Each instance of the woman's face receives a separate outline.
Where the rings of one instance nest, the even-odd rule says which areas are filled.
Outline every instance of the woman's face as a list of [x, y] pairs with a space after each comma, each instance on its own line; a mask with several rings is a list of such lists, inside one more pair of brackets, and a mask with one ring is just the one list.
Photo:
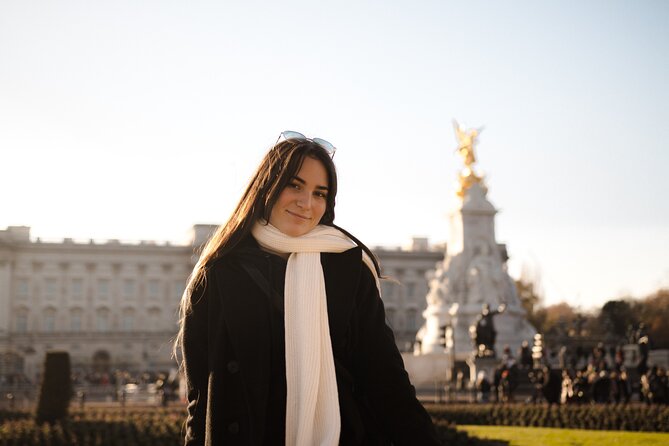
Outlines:
[[328, 178], [326, 169], [320, 161], [307, 156], [303, 161], [301, 167], [296, 176], [291, 179], [289, 183], [280, 194], [270, 213], [269, 222], [283, 233], [290, 236], [296, 237], [306, 234], [318, 224], [325, 213], [328, 190]]

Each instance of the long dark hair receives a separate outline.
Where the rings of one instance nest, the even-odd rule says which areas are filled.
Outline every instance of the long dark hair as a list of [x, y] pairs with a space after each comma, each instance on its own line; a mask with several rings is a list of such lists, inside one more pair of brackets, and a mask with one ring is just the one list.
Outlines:
[[335, 212], [335, 199], [337, 191], [337, 176], [335, 166], [329, 153], [311, 140], [293, 139], [279, 142], [271, 148], [263, 158], [231, 216], [225, 224], [219, 226], [202, 250], [198, 260], [190, 276], [180, 304], [180, 328], [175, 341], [174, 350], [175, 356], [183, 337], [184, 318], [192, 308], [191, 296], [198, 286], [207, 286], [204, 282], [207, 269], [217, 260], [223, 258], [237, 246], [239, 242], [249, 235], [254, 224], [259, 220], [269, 221], [271, 211], [281, 192], [298, 173], [305, 157], [310, 157], [322, 162], [328, 176], [328, 192], [326, 200], [326, 209], [319, 223], [339, 229], [363, 249], [373, 261], [377, 275], [380, 275], [380, 268], [377, 260], [369, 248], [347, 231], [334, 224]]

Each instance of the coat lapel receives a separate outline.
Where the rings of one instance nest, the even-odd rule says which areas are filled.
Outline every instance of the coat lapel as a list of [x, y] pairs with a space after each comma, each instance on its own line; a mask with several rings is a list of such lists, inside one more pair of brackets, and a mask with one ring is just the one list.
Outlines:
[[261, 439], [264, 428], [269, 383], [268, 374], [270, 366], [270, 338], [269, 301], [262, 291], [248, 276], [245, 271], [231, 268], [226, 268], [220, 272], [218, 283], [223, 284], [220, 294], [222, 298], [222, 318], [228, 329], [230, 340], [239, 365], [252, 422], [256, 421], [262, 425], [251, 425], [251, 431]]
[[365, 267], [362, 261], [362, 248], [356, 247], [339, 254], [325, 253], [321, 254], [321, 262], [323, 267], [327, 297], [328, 321], [334, 351], [340, 351], [344, 346], [350, 325], [351, 317], [355, 302], [355, 292], [358, 286], [361, 267]]

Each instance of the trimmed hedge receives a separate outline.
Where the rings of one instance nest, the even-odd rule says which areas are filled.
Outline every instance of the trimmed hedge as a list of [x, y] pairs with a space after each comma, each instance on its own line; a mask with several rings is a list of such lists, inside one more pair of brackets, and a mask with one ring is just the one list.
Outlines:
[[28, 412], [0, 409], [0, 426], [7, 421], [19, 420], [22, 419], [31, 418], [32, 414]]
[[446, 420], [459, 425], [487, 425], [544, 427], [578, 429], [669, 432], [669, 406], [636, 404], [621, 405], [560, 405], [500, 404], [452, 404], [447, 405], [425, 405], [434, 420]]
[[68, 409], [72, 395], [71, 369], [69, 353], [65, 352], [55, 351], [46, 353], [44, 368], [44, 372], [42, 380], [37, 408], [36, 417], [38, 423], [53, 423], [58, 420], [65, 419], [68, 413]]
[[[34, 445], [65, 446], [179, 446], [183, 444], [182, 426], [185, 420], [185, 408], [172, 408], [138, 407], [136, 408], [92, 408], [84, 410], [72, 410], [68, 419], [49, 424], [37, 424], [34, 419], [24, 412], [4, 412], [5, 417], [0, 426], [0, 446], [29, 446]], [[435, 424], [442, 443], [451, 446], [489, 446], [500, 443], [468, 436], [466, 432], [457, 431], [454, 424], [446, 420], [438, 420]]]
[[38, 424], [32, 419], [17, 419], [6, 421], [0, 425], [0, 446], [29, 446], [34, 445], [71, 446], [179, 446], [183, 444], [183, 437], [181, 433], [181, 426], [184, 419], [184, 410], [152, 408], [125, 409], [88, 409], [84, 411], [71, 411], [70, 418], [50, 424]]
[[443, 445], [454, 446], [491, 446], [508, 445], [508, 443], [503, 441], [495, 440], [480, 439], [476, 437], [469, 436], [465, 431], [457, 431], [455, 424], [446, 420], [434, 420], [436, 430], [440, 441]]
[[[0, 411], [0, 446], [29, 446], [34, 445], [67, 446], [177, 446], [183, 444], [182, 426], [185, 419], [185, 410], [181, 407], [162, 408], [152, 407], [90, 408], [83, 410], [71, 410], [67, 419], [50, 424], [37, 424], [29, 413], [17, 411]], [[455, 424], [525, 426], [594, 429], [669, 432], [669, 406], [649, 406], [638, 404], [623, 406], [610, 405], [556, 406], [520, 404], [455, 404], [451, 405], [427, 405], [426, 407], [433, 418], [442, 443], [451, 446], [488, 446], [501, 443], [472, 437], [455, 429]]]

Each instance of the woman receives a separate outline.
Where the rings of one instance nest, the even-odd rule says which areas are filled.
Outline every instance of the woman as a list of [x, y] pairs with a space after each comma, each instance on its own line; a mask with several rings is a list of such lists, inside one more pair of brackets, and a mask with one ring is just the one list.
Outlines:
[[438, 444], [430, 418], [415, 397], [392, 334], [384, 321], [384, 311], [378, 287], [379, 266], [368, 248], [333, 222], [337, 181], [333, 160], [334, 147], [322, 139], [308, 139], [296, 132], [283, 132], [277, 144], [266, 154], [228, 222], [220, 227], [204, 248], [182, 299], [180, 330], [176, 346], [182, 350], [188, 393], [187, 445], [243, 444], [248, 445], [283, 444], [291, 445]]

